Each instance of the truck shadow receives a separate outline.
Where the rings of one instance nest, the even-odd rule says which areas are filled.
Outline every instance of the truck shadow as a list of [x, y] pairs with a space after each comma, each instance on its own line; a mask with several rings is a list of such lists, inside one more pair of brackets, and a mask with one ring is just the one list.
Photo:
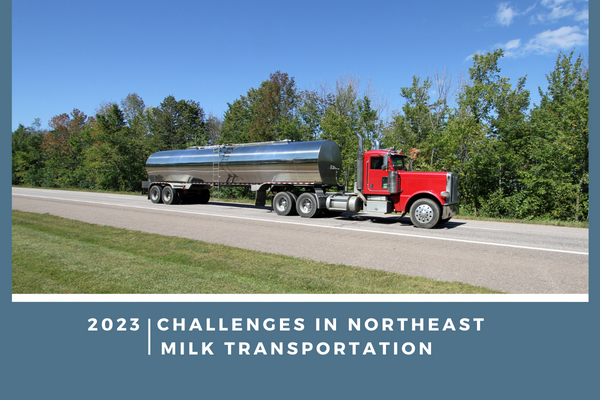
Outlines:
[[[369, 221], [373, 223], [386, 225], [399, 224], [403, 226], [414, 226], [410, 220], [410, 217], [406, 216], [402, 217], [396, 216], [383, 217], [368, 215], [364, 215], [356, 213], [344, 213], [334, 218], [338, 219], [342, 219], [358, 221]], [[437, 230], [442, 230], [453, 229], [460, 226], [466, 224], [463, 222], [456, 222], [450, 221], [443, 225], [438, 225], [430, 229]]]
[[[324, 212], [316, 218], [331, 219], [349, 220], [356, 221], [369, 221], [372, 223], [386, 225], [399, 224], [402, 226], [413, 226], [413, 225], [408, 216], [401, 217], [392, 215], [390, 216], [380, 216], [366, 215], [362, 213], [356, 213], [346, 212], [335, 215], [328, 214]], [[211, 200], [209, 204], [213, 205], [249, 209], [256, 209], [270, 212], [274, 212], [271, 205], [261, 206], [257, 207], [252, 204], [236, 203], [213, 201]], [[453, 229], [465, 224], [464, 222], [458, 222], [450, 221], [445, 224], [436, 226], [430, 229], [437, 230], [442, 230]]]
[[[256, 206], [253, 204], [247, 203], [249, 204], [239, 203], [222, 202], [210, 200], [211, 201], [207, 204], [221, 206], [226, 206], [238, 208], [248, 208], [271, 211], [272, 209], [273, 208], [269, 205], [263, 206]], [[195, 204], [193, 203], [187, 203], [190, 204]]]

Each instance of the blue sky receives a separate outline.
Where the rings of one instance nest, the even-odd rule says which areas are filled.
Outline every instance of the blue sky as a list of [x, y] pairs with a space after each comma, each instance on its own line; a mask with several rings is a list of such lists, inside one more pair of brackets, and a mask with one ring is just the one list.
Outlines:
[[45, 129], [52, 116], [78, 109], [91, 116], [105, 102], [119, 102], [131, 92], [140, 95], [147, 106], [158, 106], [166, 96], [199, 102], [206, 113], [222, 117], [228, 105], [278, 70], [293, 76], [299, 89], [314, 89], [325, 81], [332, 86], [339, 77], [359, 77], [363, 91], [369, 84], [379, 96], [387, 100], [390, 112], [401, 108], [400, 88], [411, 85], [413, 75], [425, 77], [445, 68], [456, 83], [460, 74], [467, 76], [473, 54], [503, 47], [507, 56], [500, 61], [501, 74], [515, 84], [518, 78], [527, 75], [526, 88], [532, 92], [532, 102], [538, 102], [538, 87], [547, 88], [546, 74], [552, 71], [560, 51], [588, 56], [589, 3], [585, 0], [477, 1], [311, 1], [190, 1], [186, 0], [156, 1], [105, 0], [97, 2], [61, 0], [17, 0], [12, 5], [12, 126], [15, 130], [19, 123], [28, 126], [38, 117]]

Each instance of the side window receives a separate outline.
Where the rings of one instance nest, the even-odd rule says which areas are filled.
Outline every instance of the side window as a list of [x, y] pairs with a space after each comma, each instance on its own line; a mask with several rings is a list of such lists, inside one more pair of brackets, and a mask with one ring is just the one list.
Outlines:
[[406, 171], [407, 169], [405, 165], [405, 161], [404, 157], [392, 157], [392, 161], [393, 163], [394, 169], [399, 170]]
[[383, 157], [371, 157], [371, 160], [370, 169], [382, 169], [383, 163]]

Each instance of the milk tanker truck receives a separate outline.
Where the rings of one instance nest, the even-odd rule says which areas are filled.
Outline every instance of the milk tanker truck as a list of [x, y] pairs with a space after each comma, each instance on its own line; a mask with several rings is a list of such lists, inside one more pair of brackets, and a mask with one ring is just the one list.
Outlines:
[[149, 181], [142, 182], [142, 190], [153, 203], [176, 204], [183, 202], [209, 203], [210, 189], [231, 186], [246, 186], [256, 193], [255, 206], [265, 206], [268, 192], [274, 194], [272, 205], [276, 213], [283, 216], [294, 215], [310, 218], [325, 214], [334, 215], [346, 212], [357, 213], [363, 211], [370, 214], [409, 213], [413, 225], [422, 228], [429, 228], [448, 222], [458, 211], [459, 204], [456, 172], [412, 172], [408, 156], [394, 149], [374, 149], [363, 153], [363, 139], [359, 136], [359, 147], [357, 159], [357, 175], [354, 191], [347, 191], [338, 183], [342, 165], [341, 153], [337, 144], [330, 140], [295, 142], [287, 140], [271, 142], [193, 147], [183, 150], [162, 151], [152, 154], [145, 163]]

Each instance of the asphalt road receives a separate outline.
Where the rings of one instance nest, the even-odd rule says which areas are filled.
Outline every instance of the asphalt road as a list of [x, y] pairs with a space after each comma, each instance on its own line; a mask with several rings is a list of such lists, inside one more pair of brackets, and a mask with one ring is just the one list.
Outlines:
[[212, 201], [208, 204], [173, 205], [153, 204], [142, 196], [16, 188], [12, 188], [12, 209], [50, 214], [91, 223], [218, 243], [265, 252], [282, 254], [325, 262], [370, 268], [445, 281], [458, 281], [515, 294], [588, 294], [588, 230], [584, 229], [505, 223], [453, 220], [443, 227], [426, 230], [414, 228], [407, 217], [344, 213], [340, 217], [304, 219], [297, 216], [285, 217], [279, 216], [269, 208]]

